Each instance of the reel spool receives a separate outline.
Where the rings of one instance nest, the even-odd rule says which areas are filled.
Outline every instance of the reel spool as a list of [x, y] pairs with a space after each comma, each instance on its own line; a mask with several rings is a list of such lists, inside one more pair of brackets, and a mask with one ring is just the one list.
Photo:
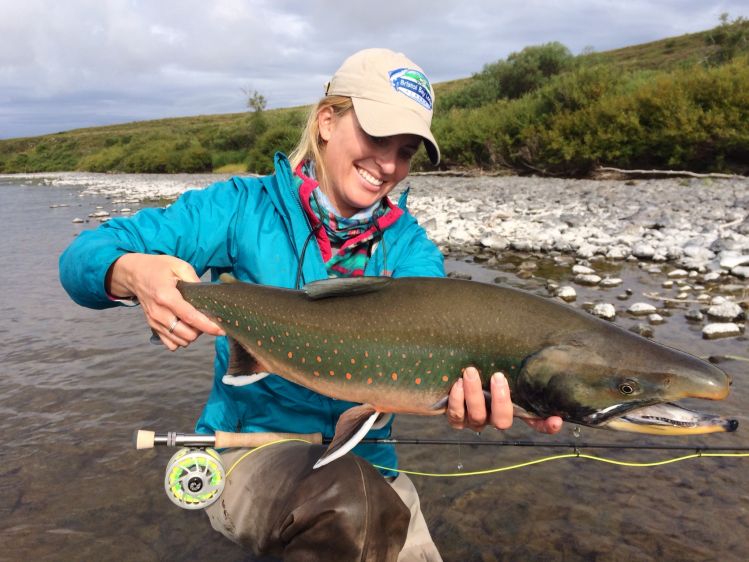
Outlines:
[[226, 473], [218, 453], [212, 449], [182, 448], [174, 454], [167, 465], [165, 479], [165, 488], [167, 495], [171, 501], [181, 508], [191, 510], [203, 509], [218, 500], [224, 488]]

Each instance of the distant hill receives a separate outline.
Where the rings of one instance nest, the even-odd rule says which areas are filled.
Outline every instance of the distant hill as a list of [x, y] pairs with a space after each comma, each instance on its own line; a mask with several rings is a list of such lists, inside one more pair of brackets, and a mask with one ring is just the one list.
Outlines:
[[[487, 65], [473, 76], [434, 85], [438, 104], [433, 127], [443, 153], [442, 169], [465, 168], [573, 176], [586, 175], [599, 164], [745, 173], [749, 170], [749, 96], [749, 22], [741, 17], [729, 22], [727, 17], [714, 29], [599, 53], [591, 52], [574, 56], [559, 42], [530, 47]], [[269, 172], [274, 151], [289, 151], [298, 139], [308, 106], [261, 111], [155, 120], [81, 129], [34, 137], [0, 140], [0, 173], [74, 170], [108, 172]], [[424, 153], [416, 156], [413, 169], [430, 169]]]

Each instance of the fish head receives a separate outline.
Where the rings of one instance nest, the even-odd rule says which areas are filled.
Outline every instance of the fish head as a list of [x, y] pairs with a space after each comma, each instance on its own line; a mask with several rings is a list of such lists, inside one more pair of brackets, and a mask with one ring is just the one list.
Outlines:
[[675, 405], [674, 401], [689, 398], [719, 400], [728, 396], [730, 380], [725, 372], [713, 365], [688, 354], [621, 331], [613, 338], [606, 338], [604, 334], [578, 334], [561, 342], [547, 346], [526, 358], [521, 367], [513, 393], [513, 399], [540, 416], [558, 415], [567, 421], [588, 426], [643, 433], [681, 435], [735, 430], [738, 422], [710, 414], [703, 414]]

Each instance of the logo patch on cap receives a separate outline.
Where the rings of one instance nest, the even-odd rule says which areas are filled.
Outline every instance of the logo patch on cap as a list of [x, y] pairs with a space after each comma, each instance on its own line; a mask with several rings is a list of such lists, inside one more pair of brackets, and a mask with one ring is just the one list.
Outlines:
[[428, 110], [432, 110], [433, 103], [431, 93], [431, 87], [428, 78], [421, 72], [414, 69], [404, 68], [400, 68], [391, 71], [388, 73], [391, 84], [395, 90], [405, 95], [415, 101]]

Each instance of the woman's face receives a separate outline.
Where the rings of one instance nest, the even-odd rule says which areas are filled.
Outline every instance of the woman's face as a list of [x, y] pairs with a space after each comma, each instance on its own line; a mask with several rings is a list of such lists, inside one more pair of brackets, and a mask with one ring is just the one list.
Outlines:
[[353, 109], [337, 117], [331, 108], [323, 108], [318, 115], [318, 122], [320, 134], [325, 143], [323, 155], [325, 170], [326, 185], [321, 186], [324, 192], [342, 216], [349, 217], [362, 209], [370, 206], [387, 195], [408, 174], [411, 159], [420, 146], [421, 139], [418, 135], [404, 134], [385, 137], [372, 137], [361, 128]]

